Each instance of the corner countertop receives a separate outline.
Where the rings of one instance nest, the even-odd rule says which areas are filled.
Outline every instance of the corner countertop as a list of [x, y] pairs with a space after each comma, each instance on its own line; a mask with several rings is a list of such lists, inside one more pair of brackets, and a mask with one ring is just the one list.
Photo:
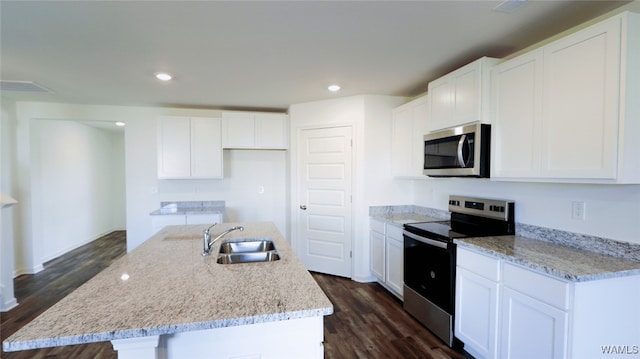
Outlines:
[[640, 261], [619, 258], [609, 255], [530, 238], [517, 236], [503, 236], [472, 238], [455, 239], [455, 243], [460, 247], [465, 247], [494, 256], [501, 259], [569, 281], [579, 282], [633, 275], [640, 275]]
[[[168, 226], [125, 255], [4, 341], [3, 346], [5, 352], [175, 333], [333, 314], [332, 304], [273, 224], [263, 223], [225, 223], [215, 227], [214, 234], [236, 225], [243, 225], [246, 230], [232, 232], [223, 238], [272, 238], [282, 259], [273, 262], [234, 264], [216, 264], [216, 254], [206, 257], [202, 256], [202, 233], [207, 225]], [[214, 245], [213, 254], [218, 252], [220, 241]]]
[[450, 212], [412, 205], [392, 205], [390, 206], [373, 206], [369, 208], [369, 214], [371, 218], [399, 227], [403, 227], [403, 225], [408, 223], [431, 222], [449, 220]]
[[160, 215], [187, 215], [210, 214], [214, 214], [223, 213], [225, 209], [225, 201], [183, 201], [179, 202], [161, 202], [159, 209], [150, 212], [151, 216]]

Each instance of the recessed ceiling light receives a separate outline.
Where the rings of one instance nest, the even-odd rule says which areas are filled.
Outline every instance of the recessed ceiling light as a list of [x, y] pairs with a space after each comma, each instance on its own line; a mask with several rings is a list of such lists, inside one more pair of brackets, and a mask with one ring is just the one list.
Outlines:
[[166, 73], [159, 72], [161, 73], [155, 73], [156, 78], [162, 81], [168, 81], [172, 79], [172, 77], [170, 74]]
[[125, 126], [125, 123], [120, 121], [116, 122], [115, 121], [115, 125], [121, 127]]
[[342, 88], [339, 85], [335, 84], [328, 86], [328, 90], [332, 92], [336, 92], [340, 90]]

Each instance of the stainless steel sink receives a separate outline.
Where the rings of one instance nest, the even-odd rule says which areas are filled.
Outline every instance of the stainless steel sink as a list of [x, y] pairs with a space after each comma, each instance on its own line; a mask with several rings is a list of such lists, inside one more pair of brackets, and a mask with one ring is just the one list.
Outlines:
[[264, 252], [268, 251], [275, 250], [274, 243], [270, 240], [263, 240], [248, 241], [236, 242], [232, 242], [228, 241], [221, 244], [219, 253], [223, 254], [232, 253], [260, 252]]
[[217, 261], [217, 263], [222, 264], [250, 263], [257, 262], [268, 262], [280, 260], [280, 256], [272, 240], [268, 239], [260, 239], [250, 240], [252, 239], [234, 240], [231, 239], [221, 243]]
[[219, 254], [217, 261], [217, 263], [222, 264], [248, 263], [259, 262], [267, 262], [276, 261], [280, 259], [279, 254], [275, 251], [257, 252], [234, 253], [226, 254]]

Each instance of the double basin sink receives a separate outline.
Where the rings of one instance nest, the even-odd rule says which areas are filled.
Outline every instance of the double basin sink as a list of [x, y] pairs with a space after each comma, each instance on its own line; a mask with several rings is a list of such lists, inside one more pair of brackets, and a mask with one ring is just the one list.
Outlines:
[[255, 262], [268, 262], [280, 260], [279, 254], [272, 240], [268, 239], [250, 239], [234, 240], [230, 239], [221, 243], [217, 261], [217, 263], [222, 264], [248, 263]]

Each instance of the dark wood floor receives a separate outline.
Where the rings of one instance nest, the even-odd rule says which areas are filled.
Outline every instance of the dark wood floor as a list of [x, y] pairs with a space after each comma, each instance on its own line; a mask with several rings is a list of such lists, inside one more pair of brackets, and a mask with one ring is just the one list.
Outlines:
[[[334, 314], [325, 318], [325, 358], [437, 358], [441, 359], [464, 358], [461, 354], [450, 349], [406, 313], [400, 302], [377, 283], [359, 283], [343, 278], [316, 273], [311, 273], [334, 305]], [[126, 252], [126, 236], [124, 231], [117, 231], [92, 242], [45, 264], [45, 269], [36, 275], [22, 275], [15, 279], [15, 294], [20, 306], [0, 315], [1, 331], [0, 336], [3, 340], [99, 272]], [[110, 342], [33, 350], [1, 354], [2, 359], [63, 358], [118, 358]]]
[[326, 358], [383, 358], [387, 359], [434, 358], [444, 359], [453, 358], [463, 358], [462, 354], [452, 350], [403, 310], [401, 302], [377, 283], [359, 283], [348, 279], [315, 273], [311, 273], [334, 305], [334, 314], [325, 318], [325, 341], [324, 345]]

